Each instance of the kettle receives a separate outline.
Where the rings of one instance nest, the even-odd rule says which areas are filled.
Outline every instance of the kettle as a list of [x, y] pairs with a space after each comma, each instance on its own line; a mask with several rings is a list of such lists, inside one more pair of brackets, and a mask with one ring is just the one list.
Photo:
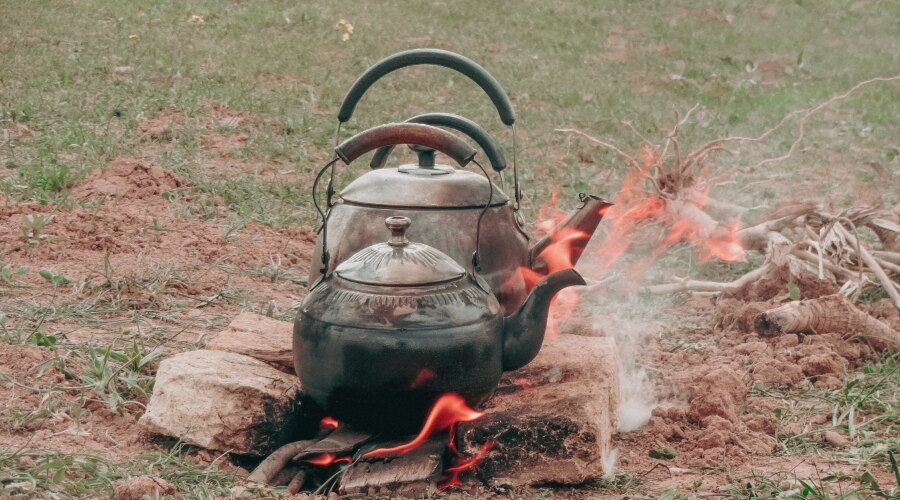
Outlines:
[[429, 407], [443, 394], [454, 391], [475, 406], [492, 393], [503, 371], [516, 369], [530, 362], [541, 348], [551, 299], [562, 288], [586, 283], [573, 268], [553, 273], [539, 281], [516, 311], [506, 316], [488, 284], [470, 267], [468, 271], [444, 252], [422, 243], [412, 243], [407, 236], [412, 220], [403, 216], [389, 216], [383, 221], [392, 234], [389, 240], [363, 248], [326, 273], [304, 298], [294, 324], [293, 349], [295, 367], [306, 397], [316, 410], [363, 429], [409, 431], [421, 424]]
[[[463, 169], [437, 163], [433, 150], [446, 154], [461, 168], [472, 163], [484, 171], [474, 158], [475, 150], [455, 136], [434, 126], [448, 127], [466, 134], [481, 146], [503, 186], [506, 160], [490, 136], [477, 124], [459, 116], [443, 113], [432, 113], [411, 118], [408, 122], [383, 125], [363, 131], [335, 147], [336, 157], [321, 169], [313, 187], [313, 197], [323, 221], [315, 247], [309, 281], [312, 286], [327, 273], [360, 250], [380, 240], [374, 228], [388, 215], [406, 216], [414, 222], [409, 237], [441, 250], [464, 268], [469, 265], [474, 247], [479, 247], [478, 272], [494, 292], [504, 314], [514, 313], [526, 298], [529, 288], [523, 268], [545, 275], [548, 266], [541, 253], [562, 234], [570, 238], [573, 265], [611, 204], [595, 196], [582, 194], [575, 210], [544, 238], [536, 240], [529, 235], [520, 209], [521, 193], [516, 163], [515, 115], [509, 98], [496, 79], [474, 61], [455, 53], [437, 49], [414, 49], [395, 54], [376, 63], [361, 75], [347, 93], [338, 113], [338, 138], [341, 125], [350, 119], [358, 102], [369, 87], [386, 74], [413, 65], [436, 65], [451, 68], [470, 78], [484, 90], [493, 102], [503, 123], [513, 131], [513, 199], [487, 177]], [[359, 156], [377, 148], [371, 170], [352, 181], [335, 197], [333, 185], [334, 166], [338, 160], [348, 165]], [[400, 144], [418, 145], [419, 163], [382, 169], [391, 147]], [[321, 206], [316, 197], [319, 181], [328, 175], [326, 201]]]

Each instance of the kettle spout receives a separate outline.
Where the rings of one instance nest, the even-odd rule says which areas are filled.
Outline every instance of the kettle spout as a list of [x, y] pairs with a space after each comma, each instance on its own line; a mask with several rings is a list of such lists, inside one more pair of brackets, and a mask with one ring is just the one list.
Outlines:
[[538, 353], [542, 345], [546, 328], [550, 304], [556, 293], [566, 287], [586, 284], [581, 275], [573, 269], [567, 269], [548, 275], [536, 284], [525, 301], [514, 314], [504, 319], [503, 344], [503, 371], [515, 370], [529, 363]]
[[572, 266], [576, 263], [593, 234], [596, 230], [606, 211], [613, 204], [596, 196], [583, 193], [579, 195], [581, 202], [552, 232], [537, 242], [531, 249], [529, 253], [531, 269], [537, 272], [547, 272], [547, 263], [541, 255], [548, 246], [562, 238], [568, 238], [577, 232], [583, 233], [583, 236], [571, 239], [570, 247]]

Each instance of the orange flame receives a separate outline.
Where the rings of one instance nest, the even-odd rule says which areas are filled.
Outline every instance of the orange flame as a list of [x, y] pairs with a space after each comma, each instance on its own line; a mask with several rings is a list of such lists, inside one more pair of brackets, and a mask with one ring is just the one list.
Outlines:
[[305, 460], [307, 463], [318, 466], [322, 467], [326, 467], [338, 463], [351, 463], [351, 457], [347, 456], [341, 457], [337, 457], [330, 453], [324, 453], [316, 456], [316, 457]]
[[320, 421], [320, 427], [335, 429], [340, 428], [340, 422], [334, 418], [329, 416], [324, 416]]
[[422, 429], [416, 437], [407, 443], [392, 447], [375, 449], [363, 454], [364, 458], [382, 457], [407, 453], [415, 449], [427, 440], [433, 433], [450, 428], [456, 423], [472, 421], [482, 417], [483, 413], [470, 408], [462, 397], [454, 393], [448, 393], [441, 396], [433, 406]]
[[[558, 209], [556, 205], [558, 194], [558, 188], [554, 188], [551, 194], [551, 199], [542, 205], [539, 211], [538, 229], [547, 234], [552, 234], [550, 244], [538, 255], [538, 259], [546, 264], [546, 269], [544, 273], [537, 272], [527, 267], [519, 267], [519, 274], [529, 291], [544, 277], [552, 273], [574, 267], [575, 253], [574, 244], [590, 238], [590, 234], [571, 228], [565, 228], [555, 231], [556, 227], [567, 217], [566, 213]], [[559, 325], [574, 313], [580, 299], [578, 294], [570, 290], [562, 290], [551, 302], [551, 310], [545, 331], [545, 339], [552, 340], [559, 337]], [[605, 205], [601, 210], [607, 210]]]
[[463, 484], [459, 478], [461, 473], [474, 468], [483, 461], [487, 454], [494, 445], [494, 441], [488, 441], [481, 446], [472, 456], [463, 458], [456, 449], [455, 447], [451, 446], [451, 450], [462, 460], [455, 465], [444, 470], [445, 474], [449, 473], [450, 477], [438, 484], [438, 489], [442, 491], [452, 486]]
[[550, 234], [568, 215], [557, 207], [557, 202], [559, 191], [559, 187], [554, 187], [551, 192], [551, 196], [550, 200], [542, 204], [539, 210], [538, 221], [536, 224], [537, 229], [544, 234]]
[[[736, 221], [724, 226], [710, 219], [702, 211], [709, 199], [709, 186], [701, 181], [684, 191], [682, 200], [672, 201], [659, 196], [645, 188], [645, 182], [659, 156], [651, 147], [643, 147], [639, 153], [641, 163], [628, 171], [620, 191], [615, 196], [615, 205], [601, 207], [608, 227], [606, 235], [596, 248], [597, 258], [593, 274], [601, 276], [607, 273], [632, 246], [636, 225], [646, 221], [655, 221], [661, 225], [662, 240], [649, 256], [639, 259], [626, 271], [629, 283], [639, 284], [649, 267], [672, 245], [683, 242], [693, 245], [697, 250], [701, 262], [713, 259], [737, 262], [746, 258], [739, 234], [740, 222]], [[573, 242], [590, 236], [575, 230], [564, 229], [553, 236], [553, 241], [539, 256], [547, 265], [546, 274], [573, 267], [574, 253]], [[553, 299], [545, 335], [549, 340], [558, 337], [560, 324], [572, 316], [579, 304], [580, 296], [572, 290], [565, 289]], [[554, 187], [549, 201], [540, 206], [537, 230], [549, 235], [567, 215], [556, 207], [559, 189]], [[529, 290], [545, 275], [525, 267], [519, 269], [518, 277]], [[705, 170], [699, 174], [701, 179], [705, 174]]]

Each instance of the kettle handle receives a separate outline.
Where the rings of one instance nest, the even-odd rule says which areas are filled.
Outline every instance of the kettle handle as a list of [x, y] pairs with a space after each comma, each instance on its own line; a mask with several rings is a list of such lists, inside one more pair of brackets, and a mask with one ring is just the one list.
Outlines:
[[481, 87], [490, 98], [497, 110], [502, 121], [505, 125], [512, 126], [515, 121], [515, 114], [508, 96], [496, 79], [481, 66], [470, 59], [449, 51], [437, 49], [414, 49], [397, 53], [380, 60], [363, 73], [354, 83], [345, 96], [337, 116], [340, 123], [344, 123], [351, 118], [357, 104], [369, 87], [382, 77], [396, 70], [413, 65], [434, 65], [446, 67], [457, 71], [468, 77]]
[[416, 123], [392, 123], [373, 127], [357, 134], [335, 147], [335, 153], [346, 164], [350, 164], [361, 155], [381, 147], [402, 144], [412, 144], [434, 149], [449, 156], [462, 166], [466, 166], [474, 157], [477, 151], [463, 140], [444, 130], [433, 126]]
[[[506, 168], [506, 161], [500, 149], [490, 136], [483, 128], [473, 121], [458, 115], [447, 113], [427, 113], [408, 118], [405, 123], [417, 123], [452, 128], [465, 134], [474, 140], [482, 149], [485, 155], [489, 160], [494, 171], [501, 172]], [[393, 145], [380, 147], [372, 158], [369, 166], [373, 169], [383, 168], [394, 147]]]

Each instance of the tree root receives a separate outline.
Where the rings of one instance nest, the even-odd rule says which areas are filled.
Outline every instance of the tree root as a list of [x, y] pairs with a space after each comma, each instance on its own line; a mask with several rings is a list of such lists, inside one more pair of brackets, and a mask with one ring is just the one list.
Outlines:
[[771, 336], [789, 333], [825, 333], [834, 332], [843, 334], [845, 338], [858, 336], [867, 340], [878, 350], [889, 349], [900, 353], [900, 334], [884, 323], [855, 307], [847, 298], [839, 293], [810, 300], [794, 301], [761, 313], [755, 317], [755, 329], [761, 336]]

